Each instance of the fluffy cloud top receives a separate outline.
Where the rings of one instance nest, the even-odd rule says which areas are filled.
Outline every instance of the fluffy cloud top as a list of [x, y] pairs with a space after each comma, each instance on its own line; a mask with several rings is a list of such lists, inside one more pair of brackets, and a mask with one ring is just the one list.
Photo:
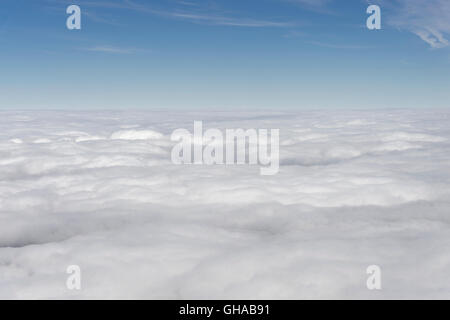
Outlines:
[[[156, 112], [11, 112], [0, 113], [0, 298], [379, 298], [450, 298], [450, 161], [450, 115], [448, 111], [318, 112], [279, 113], [261, 112], [217, 112], [209, 114]], [[172, 165], [170, 158], [171, 147], [170, 134], [176, 128], [192, 128], [193, 120], [203, 120], [204, 126], [222, 128], [279, 128], [281, 159], [279, 175], [261, 177], [258, 166], [216, 166]], [[366, 267], [373, 264], [379, 265], [383, 273], [383, 290], [375, 292], [365, 289]], [[82, 270], [82, 291], [70, 291], [65, 287], [67, 265], [79, 265]]]

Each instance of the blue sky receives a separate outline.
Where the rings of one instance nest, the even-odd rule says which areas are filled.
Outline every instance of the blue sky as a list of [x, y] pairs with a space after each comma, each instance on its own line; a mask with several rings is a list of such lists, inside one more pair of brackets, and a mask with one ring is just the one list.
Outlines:
[[[235, 109], [394, 108], [441, 108], [450, 106], [450, 0], [393, 0], [389, 1], [333, 0], [124, 0], [108, 1], [2, 0], [0, 4], [0, 109], [99, 109], [118, 108]], [[66, 29], [66, 8], [71, 4], [78, 4], [82, 12], [82, 30]], [[366, 29], [368, 4], [379, 4], [382, 11], [382, 30]]]

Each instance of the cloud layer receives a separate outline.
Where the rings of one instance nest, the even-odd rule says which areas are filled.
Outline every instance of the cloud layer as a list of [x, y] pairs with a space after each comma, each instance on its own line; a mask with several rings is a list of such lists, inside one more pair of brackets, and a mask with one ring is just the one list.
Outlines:
[[[0, 298], [290, 298], [450, 298], [450, 161], [450, 115], [448, 111], [310, 112], [215, 112], [211, 113], [139, 112], [11, 112], [0, 113]], [[175, 128], [192, 128], [193, 120], [203, 120], [205, 127], [230, 128], [280, 128], [281, 159], [279, 175], [261, 177], [258, 166], [174, 166], [170, 160], [171, 147], [170, 134]], [[366, 267], [373, 264], [379, 265], [383, 273], [383, 290], [375, 292], [365, 289]], [[65, 286], [67, 265], [79, 265], [82, 270], [82, 291], [68, 291]]]

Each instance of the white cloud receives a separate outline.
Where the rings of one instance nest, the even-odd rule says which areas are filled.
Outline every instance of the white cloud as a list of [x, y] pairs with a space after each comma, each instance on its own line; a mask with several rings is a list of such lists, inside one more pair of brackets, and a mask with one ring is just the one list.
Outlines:
[[389, 14], [384, 16], [389, 24], [398, 28], [409, 31], [415, 34], [428, 44], [433, 48], [443, 48], [449, 45], [448, 37], [450, 36], [450, 1], [446, 0], [396, 0], [392, 1], [380, 1], [383, 6], [392, 10]]
[[178, 18], [188, 20], [199, 23], [207, 23], [215, 25], [229, 26], [252, 27], [291, 27], [296, 25], [291, 22], [278, 22], [274, 21], [253, 19], [245, 18], [233, 18], [214, 15], [199, 14], [185, 13], [178, 13], [174, 12], [170, 14], [173, 18]]
[[172, 19], [183, 20], [195, 23], [223, 26], [252, 27], [290, 27], [295, 26], [295, 23], [286, 21], [277, 21], [266, 19], [255, 19], [247, 17], [226, 15], [220, 10], [210, 8], [204, 4], [184, 2], [176, 2], [182, 6], [169, 8], [168, 7], [158, 8], [145, 2], [127, 0], [125, 1], [111, 1], [107, 2], [97, 1], [81, 1], [80, 5], [89, 7], [98, 8], [121, 9], [130, 10], [168, 18]]
[[[27, 112], [1, 111], [0, 121], [0, 298], [236, 298], [450, 298], [450, 249], [450, 180], [449, 111], [346, 111], [308, 112], [216, 112], [209, 114], [182, 112]], [[281, 165], [279, 175], [261, 177], [258, 166], [176, 166], [170, 162], [170, 133], [177, 128], [191, 128], [194, 120], [203, 120], [205, 127], [232, 128], [281, 128]], [[365, 287], [366, 267], [373, 264], [379, 265], [383, 273], [383, 291], [370, 293]], [[74, 263], [82, 268], [82, 291], [74, 292], [65, 289], [66, 268]]]
[[335, 14], [333, 13], [335, 12], [330, 9], [330, 4], [333, 3], [333, 0], [281, 0], [279, 1], [289, 2], [295, 5], [298, 5], [304, 8], [314, 12], [326, 14]]
[[152, 130], [120, 130], [111, 134], [111, 139], [116, 140], [141, 140], [156, 139], [160, 139], [164, 136], [160, 133]]
[[[450, 1], [446, 0], [378, 0], [372, 1], [364, 0], [369, 4], [379, 3], [382, 7], [382, 14], [383, 18], [389, 25], [403, 30], [407, 30], [415, 34], [433, 48], [443, 48], [449, 46], [450, 28]], [[302, 5], [310, 9], [323, 12], [328, 12], [331, 3], [336, 3], [339, 1], [327, 0], [283, 0]]]
[[138, 50], [130, 48], [125, 48], [110, 46], [96, 46], [84, 49], [84, 50], [88, 51], [97, 52], [107, 53], [120, 54], [129, 54], [134, 53]]
[[415, 32], [421, 39], [428, 43], [431, 47], [436, 48], [442, 48], [448, 46], [449, 43], [447, 39], [444, 38], [442, 34], [438, 31], [432, 29], [426, 28], [428, 29], [416, 30]]
[[373, 47], [369, 46], [360, 45], [350, 44], [340, 44], [328, 43], [316, 41], [310, 41], [311, 44], [322, 47], [336, 49], [357, 49], [355, 50], [364, 49], [369, 49]]
[[293, 3], [296, 3], [309, 6], [318, 7], [324, 6], [330, 3], [333, 0], [287, 0]]

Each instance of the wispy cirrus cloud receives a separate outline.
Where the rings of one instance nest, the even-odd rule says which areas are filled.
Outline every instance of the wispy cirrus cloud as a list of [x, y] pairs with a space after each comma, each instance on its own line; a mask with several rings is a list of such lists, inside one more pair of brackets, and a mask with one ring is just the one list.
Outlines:
[[116, 26], [121, 26], [122, 24], [118, 22], [117, 21], [117, 20], [110, 17], [106, 17], [99, 15], [96, 13], [92, 11], [85, 10], [81, 13], [83, 13], [83, 15], [87, 17], [93, 21], [100, 23], [108, 24]]
[[328, 4], [333, 0], [288, 0], [289, 2], [296, 3], [308, 6], [315, 7], [320, 7]]
[[133, 10], [163, 16], [168, 18], [184, 20], [196, 23], [200, 23], [213, 25], [224, 26], [253, 27], [291, 27], [295, 25], [295, 23], [283, 21], [275, 21], [263, 19], [256, 19], [245, 17], [233, 17], [222, 14], [216, 10], [212, 11], [210, 7], [206, 8], [202, 7], [197, 3], [190, 3], [190, 7], [196, 6], [197, 8], [195, 11], [186, 9], [186, 3], [182, 3], [184, 8], [174, 8], [170, 10], [157, 10], [151, 7], [147, 4], [144, 4], [129, 0], [124, 0], [128, 8]]
[[174, 12], [170, 14], [171, 17], [176, 18], [188, 20], [192, 22], [210, 24], [215, 25], [228, 26], [251, 27], [289, 27], [294, 26], [294, 23], [288, 22], [280, 22], [264, 20], [253, 19], [245, 18], [234, 18], [215, 15], [196, 14], [188, 13], [180, 13]]
[[79, 1], [79, 5], [88, 7], [97, 8], [122, 9], [134, 11], [146, 14], [154, 15], [171, 19], [183, 20], [193, 23], [223, 26], [250, 27], [291, 27], [296, 25], [296, 23], [287, 21], [278, 21], [266, 19], [258, 19], [240, 16], [232, 16], [220, 10], [212, 8], [201, 3], [190, 1], [177, 1], [175, 6], [156, 7], [146, 2], [140, 2], [129, 0], [123, 0], [121, 1]]
[[379, 0], [378, 3], [389, 10], [389, 14], [384, 15], [386, 18], [387, 24], [402, 30], [406, 30], [413, 33], [428, 44], [431, 48], [441, 48], [449, 46], [450, 28], [450, 0], [392, 0], [388, 1], [384, 0]]
[[361, 45], [347, 44], [338, 44], [330, 43], [315, 41], [310, 41], [309, 43], [314, 45], [326, 48], [335, 49], [369, 49], [374, 47]]
[[112, 46], [105, 45], [103, 46], [95, 46], [83, 49], [84, 51], [97, 52], [102, 53], [121, 54], [131, 54], [136, 53], [142, 51], [142, 50], [131, 48], [116, 47]]
[[330, 14], [334, 12], [330, 9], [330, 4], [334, 1], [332, 0], [281, 0], [283, 1], [298, 5], [303, 7], [311, 11], [322, 13]]
[[[432, 48], [442, 48], [450, 46], [450, 0], [363, 0], [368, 4], [379, 4], [383, 9], [387, 9], [383, 16], [386, 22], [389, 26], [408, 31], [416, 35], [425, 42]], [[331, 12], [330, 8], [333, 3], [337, 3], [337, 0], [281, 0], [300, 5], [311, 10], [323, 13]]]

